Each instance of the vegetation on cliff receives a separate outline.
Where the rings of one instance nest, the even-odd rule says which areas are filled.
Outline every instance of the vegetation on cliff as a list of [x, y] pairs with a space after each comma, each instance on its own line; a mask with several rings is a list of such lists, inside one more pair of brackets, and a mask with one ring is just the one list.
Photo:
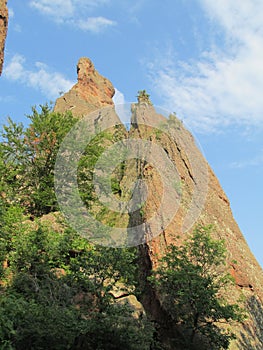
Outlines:
[[[158, 343], [158, 332], [144, 313], [134, 316], [132, 307], [125, 302], [119, 303], [123, 296], [133, 294], [139, 296], [137, 276], [137, 248], [118, 249], [95, 246], [72, 230], [64, 220], [59, 210], [54, 190], [54, 169], [57, 152], [64, 137], [77, 120], [70, 113], [62, 114], [53, 112], [49, 106], [40, 106], [40, 111], [33, 107], [28, 127], [15, 123], [10, 119], [9, 124], [3, 127], [2, 138], [0, 146], [0, 184], [1, 188], [0, 213], [0, 349], [120, 349], [149, 350], [165, 349]], [[171, 246], [152, 280], [156, 284], [156, 288], [164, 293], [164, 301], [176, 327], [183, 330], [181, 334], [186, 346], [190, 347], [201, 333], [209, 344], [207, 349], [226, 349], [232, 337], [231, 333], [221, 331], [215, 324], [224, 320], [227, 325], [231, 319], [241, 321], [240, 311], [237, 305], [228, 305], [220, 296], [220, 292], [227, 279], [225, 275], [218, 274], [218, 268], [225, 260], [225, 251], [222, 242], [212, 240], [207, 229], [199, 227], [188, 242], [181, 247]], [[94, 200], [94, 190], [91, 184], [92, 171], [90, 170], [103, 150], [103, 145], [119, 135], [105, 133], [96, 138], [85, 151], [79, 171], [80, 193], [87, 206], [91, 207]], [[117, 196], [120, 190], [119, 183], [124, 165], [122, 163], [111, 183], [113, 192]], [[120, 296], [113, 292], [115, 288], [125, 290]], [[98, 210], [97, 215], [103, 215]], [[110, 218], [105, 215], [105, 220]]]
[[[225, 263], [226, 257], [226, 250], [223, 241], [214, 240], [211, 236], [212, 226], [208, 226], [204, 227], [198, 226], [190, 237], [181, 246], [171, 245], [166, 254], [161, 260], [161, 264], [150, 278], [162, 295], [163, 304], [180, 331], [182, 338], [181, 340], [185, 349], [195, 349], [201, 338], [206, 348], [213, 349], [228, 349], [231, 340], [236, 338], [229, 327], [225, 328], [217, 326], [220, 324], [230, 325], [232, 321], [236, 321], [241, 322], [244, 318], [243, 310], [236, 304], [229, 304], [222, 295], [223, 292], [232, 280], [230, 275], [222, 272], [222, 267]], [[200, 344], [197, 349], [201, 349]]]
[[1, 198], [0, 257], [1, 261], [0, 280], [0, 349], [149, 349], [152, 338], [152, 327], [145, 317], [133, 318], [130, 306], [119, 303], [112, 290], [120, 283], [124, 284], [126, 289], [136, 287], [136, 251], [132, 249], [117, 249], [94, 246], [71, 230], [59, 214], [54, 189], [54, 166], [57, 152], [62, 139], [76, 121], [71, 114], [62, 115], [52, 112], [48, 106], [41, 106], [40, 113], [34, 108], [27, 128], [10, 120], [8, 125], [3, 128], [1, 148]]

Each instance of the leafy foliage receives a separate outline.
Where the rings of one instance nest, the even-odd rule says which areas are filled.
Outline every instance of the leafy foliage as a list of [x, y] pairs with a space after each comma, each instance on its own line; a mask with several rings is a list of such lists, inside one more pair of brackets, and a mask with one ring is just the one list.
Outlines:
[[139, 104], [141, 103], [145, 103], [149, 105], [152, 105], [152, 102], [150, 100], [150, 95], [145, 91], [147, 90], [139, 90], [138, 92], [137, 99]]
[[[40, 106], [40, 112], [33, 108], [28, 128], [9, 119], [8, 125], [3, 128], [0, 150], [0, 336], [0, 348], [12, 350], [33, 349], [115, 349], [148, 350], [152, 341], [152, 325], [145, 317], [133, 318], [131, 306], [117, 302], [113, 292], [114, 288], [120, 289], [125, 284], [125, 294], [136, 291], [136, 251], [132, 249], [122, 249], [104, 248], [93, 245], [69, 228], [58, 211], [54, 189], [54, 168], [57, 152], [64, 137], [77, 120], [70, 114], [63, 115], [52, 112], [50, 106]], [[79, 172], [80, 190], [88, 206], [93, 199], [93, 188], [87, 186], [92, 178], [91, 170], [104, 148], [104, 142], [111, 142], [112, 138], [119, 136], [117, 131], [111, 135], [99, 135], [87, 149], [83, 157]]]
[[242, 321], [243, 317], [242, 309], [236, 304], [228, 304], [221, 295], [222, 289], [232, 282], [229, 275], [223, 273], [221, 267], [225, 264], [226, 254], [224, 242], [212, 239], [211, 234], [212, 226], [208, 226], [204, 227], [198, 226], [194, 231], [192, 235], [183, 245], [179, 246], [171, 245], [167, 253], [161, 260], [161, 265], [150, 279], [164, 295], [163, 303], [174, 321], [182, 331], [184, 347], [190, 349], [194, 348], [196, 338], [204, 337], [203, 342], [208, 349], [227, 349], [231, 340], [235, 337], [228, 329], [219, 328], [218, 323], [224, 323], [227, 325], [233, 321]]
[[[91, 350], [117, 349], [138, 350], [161, 349], [153, 339], [153, 329], [150, 321], [143, 315], [137, 318], [133, 317], [131, 307], [118, 302], [113, 292], [116, 287], [119, 291], [125, 285], [125, 293], [138, 295], [137, 282], [137, 251], [133, 249], [117, 249], [94, 246], [71, 229], [64, 221], [58, 210], [54, 189], [54, 167], [57, 153], [64, 137], [77, 121], [69, 112], [64, 115], [52, 112], [51, 106], [40, 106], [40, 113], [33, 107], [27, 128], [9, 119], [1, 134], [0, 155], [0, 349], [12, 350], [33, 349], [39, 350], [50, 349], [84, 349]], [[229, 305], [220, 295], [222, 288], [229, 283], [229, 276], [218, 273], [225, 260], [225, 250], [223, 242], [213, 240], [210, 235], [211, 227], [198, 227], [188, 241], [180, 247], [171, 246], [151, 280], [164, 297], [163, 302], [171, 317], [182, 331], [185, 348], [190, 348], [195, 344], [195, 339], [201, 335], [207, 340], [209, 349], [226, 349], [234, 335], [217, 327], [218, 322], [241, 321], [242, 313], [237, 305]], [[79, 163], [78, 175], [79, 193], [83, 201], [96, 217], [108, 224], [127, 223], [129, 218], [116, 214], [99, 205], [93, 183], [93, 169], [98, 159], [107, 146], [122, 139], [124, 133], [117, 127], [97, 135], [87, 147]], [[114, 171], [111, 180], [111, 188], [114, 196], [122, 196], [123, 190], [120, 185], [127, 164], [123, 161]], [[138, 103], [143, 102], [151, 104], [148, 94], [143, 90], [138, 92]]]
[[[129, 217], [126, 213], [120, 213], [109, 208], [101, 202], [95, 190], [94, 183], [94, 168], [98, 160], [100, 160], [100, 166], [105, 166], [106, 170], [111, 164], [116, 164], [116, 167], [112, 173], [110, 187], [113, 194], [117, 196], [118, 200], [121, 196], [123, 200], [128, 200], [123, 197], [124, 194], [120, 184], [124, 174], [124, 171], [126, 164], [125, 160], [118, 165], [119, 156], [114, 149], [110, 150], [108, 157], [104, 157], [104, 164], [102, 163], [102, 159], [100, 157], [104, 151], [109, 149], [114, 143], [122, 140], [125, 134], [124, 129], [120, 129], [119, 125], [109, 128], [105, 131], [98, 133], [88, 144], [83, 152], [79, 162], [78, 173], [78, 193], [91, 214], [99, 221], [109, 226], [127, 227], [128, 223]], [[106, 178], [98, 176], [98, 171], [97, 175], [99, 179], [99, 190], [105, 196], [109, 196]]]
[[51, 107], [47, 105], [42, 105], [39, 113], [36, 108], [32, 108], [32, 115], [28, 116], [30, 123], [27, 129], [21, 123], [17, 124], [9, 118], [8, 125], [4, 126], [1, 135], [3, 140], [0, 146], [0, 182], [4, 199], [10, 204], [18, 204], [24, 207], [25, 212], [37, 216], [41, 216], [57, 209], [56, 200], [54, 190], [54, 178], [53, 174], [56, 157], [60, 144], [67, 133], [76, 122], [78, 120], [69, 113], [62, 115], [58, 113], [51, 112]]
[[19, 209], [11, 207], [1, 215], [4, 223], [1, 228], [1, 237], [5, 238], [4, 253], [2, 259], [6, 266], [1, 275], [2, 289], [0, 296], [0, 344], [1, 349], [121, 349], [149, 349], [152, 337], [152, 329], [150, 324], [145, 318], [139, 319], [134, 319], [131, 314], [131, 308], [117, 303], [111, 290], [121, 282], [128, 288], [134, 289], [136, 272], [136, 253], [134, 249], [123, 249], [103, 248], [94, 246], [69, 229], [63, 221], [57, 223], [62, 231], [56, 232], [50, 225], [42, 223], [39, 219], [33, 223], [26, 218]]

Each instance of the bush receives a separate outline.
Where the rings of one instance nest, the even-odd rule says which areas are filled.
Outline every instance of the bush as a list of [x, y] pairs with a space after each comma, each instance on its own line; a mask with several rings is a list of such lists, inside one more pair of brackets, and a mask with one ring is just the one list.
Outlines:
[[163, 305], [182, 333], [184, 348], [189, 349], [195, 348], [196, 338], [203, 339], [203, 344], [207, 344], [207, 349], [227, 349], [231, 340], [235, 338], [234, 334], [225, 328], [218, 328], [218, 322], [228, 325], [233, 321], [242, 321], [243, 317], [243, 313], [240, 307], [236, 304], [230, 304], [220, 296], [220, 292], [231, 282], [231, 278], [229, 274], [223, 273], [221, 269], [225, 262], [226, 256], [226, 250], [223, 241], [214, 240], [211, 236], [212, 226], [208, 226], [204, 227], [198, 226], [186, 242], [180, 246], [171, 245], [168, 250], [166, 255], [160, 261], [161, 265], [149, 279], [157, 288], [163, 297]]

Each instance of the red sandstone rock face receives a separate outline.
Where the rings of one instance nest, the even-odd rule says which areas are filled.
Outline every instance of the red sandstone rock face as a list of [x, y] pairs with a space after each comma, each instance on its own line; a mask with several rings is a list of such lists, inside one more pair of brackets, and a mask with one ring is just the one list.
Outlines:
[[[237, 336], [237, 340], [231, 343], [230, 349], [263, 349], [263, 271], [251, 252], [232, 214], [229, 201], [218, 180], [196, 145], [192, 135], [178, 122], [176, 132], [176, 136], [171, 138], [168, 133], [151, 131], [151, 127], [145, 125], [150, 124], [159, 129], [161, 124], [166, 121], [164, 117], [156, 113], [153, 107], [149, 105], [143, 105], [134, 109], [133, 120], [137, 127], [130, 129], [129, 137], [138, 137], [144, 139], [150, 139], [158, 144], [166, 151], [168, 157], [175, 165], [181, 179], [182, 187], [182, 197], [178, 210], [168, 226], [164, 228], [163, 232], [140, 249], [142, 261], [141, 270], [143, 270], [142, 277], [146, 277], [149, 270], [157, 265], [158, 258], [164, 255], [168, 244], [180, 244], [187, 236], [191, 230], [183, 232], [184, 222], [190, 210], [194, 219], [191, 223], [205, 225], [214, 224], [214, 236], [218, 239], [224, 239], [228, 253], [228, 260], [225, 269], [234, 277], [235, 285], [229, 288], [226, 295], [227, 301], [236, 303], [241, 294], [246, 299], [244, 306], [248, 312], [248, 318], [242, 325], [238, 324], [234, 330]], [[142, 162], [136, 166], [138, 178], [144, 178], [148, 187], [148, 195], [143, 216], [144, 221], [149, 221], [151, 214], [156, 212], [159, 204], [157, 199], [162, 197], [163, 188], [156, 171], [152, 168], [150, 175], [148, 169], [150, 165]], [[151, 297], [158, 300], [148, 300], [149, 288], [142, 301], [146, 310], [156, 319], [160, 321], [158, 313], [161, 300], [153, 293]], [[199, 182], [199, 195], [204, 197], [192, 201]], [[154, 229], [150, 223], [145, 234], [150, 236]], [[131, 217], [132, 225], [136, 225], [136, 218]], [[207, 180], [207, 187], [201, 182]], [[152, 152], [149, 147], [147, 153]], [[148, 264], [148, 270], [144, 267]]]
[[3, 66], [4, 58], [5, 40], [6, 40], [8, 21], [8, 17], [7, 0], [0, 0], [0, 74], [1, 76]]
[[72, 111], [73, 115], [80, 117], [100, 108], [113, 105], [112, 97], [114, 96], [115, 91], [113, 86], [110, 81], [99, 74], [96, 70], [90, 59], [86, 58], [81, 58], [77, 65], [78, 82], [73, 86], [71, 90], [59, 98], [57, 100], [53, 111], [63, 113], [68, 110]]
[[[182, 197], [178, 210], [168, 226], [166, 226], [160, 235], [139, 248], [141, 255], [141, 272], [142, 286], [147, 276], [157, 263], [157, 258], [164, 254], [169, 243], [179, 244], [187, 237], [188, 231], [182, 233], [182, 228], [191, 208], [195, 220], [191, 224], [198, 223], [203, 225], [213, 224], [215, 228], [214, 234], [216, 238], [225, 240], [228, 252], [228, 259], [226, 270], [230, 272], [236, 281], [235, 285], [228, 290], [226, 297], [229, 302], [236, 302], [242, 292], [245, 301], [244, 305], [248, 313], [248, 318], [245, 322], [234, 329], [238, 339], [231, 344], [231, 350], [263, 350], [263, 277], [262, 270], [250, 250], [232, 214], [229, 202], [215, 175], [196, 145], [193, 136], [176, 120], [176, 138], [171, 138], [167, 133], [154, 131], [153, 126], [157, 128], [167, 120], [161, 115], [156, 113], [153, 107], [145, 104], [133, 108], [132, 120], [133, 126], [126, 137], [150, 140], [156, 143], [161, 147], [176, 166], [182, 185]], [[78, 64], [78, 83], [67, 93], [56, 101], [55, 111], [62, 112], [70, 110], [77, 116], [85, 115], [101, 107], [113, 105], [112, 98], [114, 91], [112, 84], [98, 73], [89, 59], [81, 58]], [[139, 160], [134, 163], [134, 167], [127, 168], [122, 184], [124, 188], [131, 177], [143, 178], [147, 182], [148, 194], [146, 204], [142, 213], [131, 214], [129, 224], [133, 226], [147, 220], [157, 211], [162, 195], [163, 188], [157, 171], [149, 163]], [[149, 316], [161, 325], [166, 311], [161, 308], [161, 299], [152, 289], [145, 287], [142, 303]], [[150, 235], [153, 228], [148, 224], [146, 235]], [[196, 187], [199, 192], [199, 197], [194, 198]], [[146, 151], [151, 153], [151, 148]], [[176, 204], [171, 202], [171, 206]]]

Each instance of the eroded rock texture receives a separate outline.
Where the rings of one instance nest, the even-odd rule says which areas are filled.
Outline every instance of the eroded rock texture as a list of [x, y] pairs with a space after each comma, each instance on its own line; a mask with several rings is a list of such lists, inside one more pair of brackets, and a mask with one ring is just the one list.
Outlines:
[[[164, 254], [169, 243], [180, 244], [187, 236], [194, 224], [198, 223], [204, 225], [213, 224], [215, 228], [214, 234], [216, 238], [225, 240], [228, 252], [228, 261], [225, 269], [231, 273], [235, 280], [235, 285], [228, 290], [226, 297], [229, 302], [236, 302], [242, 293], [244, 300], [244, 305], [248, 314], [248, 319], [234, 329], [238, 339], [231, 343], [231, 350], [263, 350], [263, 277], [262, 270], [250, 250], [232, 215], [229, 201], [214, 173], [207, 163], [197, 146], [193, 137], [177, 118], [172, 118], [172, 132], [167, 132], [167, 119], [155, 111], [154, 107], [146, 103], [136, 104], [132, 107], [131, 128], [129, 132], [123, 130], [124, 138], [135, 138], [154, 142], [164, 151], [166, 155], [175, 165], [180, 179], [174, 185], [181, 194], [180, 201], [175, 198], [170, 200], [168, 205], [177, 207], [174, 216], [170, 221], [168, 225], [164, 225], [161, 234], [151, 240], [154, 230], [154, 225], [150, 222], [150, 218], [157, 213], [163, 194], [163, 187], [158, 172], [147, 160], [148, 155], [154, 151], [151, 146], [147, 146], [145, 160], [139, 159], [132, 161], [125, 171], [122, 181], [122, 188], [126, 187], [131, 178], [146, 180], [148, 188], [148, 197], [142, 210], [137, 210], [130, 214], [128, 226], [135, 226], [145, 222], [149, 222], [144, 228], [143, 234], [148, 239], [148, 243], [139, 245], [140, 274], [142, 293], [141, 302], [148, 315], [157, 325], [164, 342], [169, 346], [169, 337], [176, 336], [165, 311], [162, 306], [161, 297], [151, 287], [147, 282], [147, 277], [156, 266], [158, 258]], [[114, 92], [112, 84], [98, 73], [89, 59], [81, 58], [78, 64], [78, 83], [67, 93], [56, 101], [55, 111], [64, 112], [70, 109], [75, 116], [83, 116], [102, 107], [113, 105], [112, 99]], [[167, 219], [157, 214], [159, 223]], [[115, 121], [119, 122], [117, 115]]]
[[111, 82], [99, 74], [94, 67], [94, 66], [90, 59], [82, 57], [79, 61], [77, 65], [78, 82], [73, 86], [71, 90], [59, 98], [57, 99], [54, 110], [62, 113], [70, 109], [74, 115], [80, 117], [88, 113], [100, 108], [113, 105], [112, 97], [114, 96], [115, 91]]
[[7, 0], [0, 0], [0, 75], [1, 75], [3, 67], [4, 57], [5, 44], [7, 33], [8, 21], [8, 17]]
[[[160, 326], [166, 327], [170, 320], [166, 318], [166, 312], [162, 308], [161, 297], [145, 282], [147, 276], [157, 263], [157, 258], [164, 254], [169, 243], [180, 244], [187, 236], [188, 232], [183, 229], [198, 223], [202, 225], [213, 224], [215, 228], [215, 238], [225, 240], [228, 253], [228, 261], [225, 270], [231, 273], [235, 280], [235, 285], [227, 291], [226, 297], [229, 302], [236, 302], [242, 294], [245, 300], [244, 305], [248, 313], [248, 318], [243, 324], [239, 324], [234, 331], [237, 336], [237, 340], [231, 343], [230, 349], [255, 349], [259, 350], [263, 348], [263, 309], [262, 305], [263, 297], [263, 274], [261, 268], [251, 252], [232, 214], [229, 201], [214, 173], [199, 150], [191, 134], [187, 131], [179, 120], [175, 120], [171, 133], [165, 132], [166, 129], [161, 126], [168, 122], [163, 116], [157, 113], [152, 106], [145, 104], [134, 107], [132, 119], [134, 125], [129, 132], [129, 138], [138, 137], [144, 139], [150, 139], [160, 145], [167, 155], [174, 163], [181, 179], [181, 185], [182, 196], [174, 217], [159, 236], [140, 246], [141, 266], [141, 277], [145, 290], [142, 302], [146, 310]], [[143, 220], [147, 222], [157, 210], [163, 189], [157, 172], [146, 161], [138, 160], [136, 177], [146, 179], [148, 188], [148, 196], [143, 214]], [[145, 233], [150, 239], [154, 229], [150, 222], [146, 228]], [[142, 219], [131, 215], [132, 226]], [[164, 335], [164, 339], [168, 337], [171, 330], [169, 326]], [[176, 201], [170, 203], [171, 206], [176, 205]], [[153, 152], [148, 148], [147, 153]], [[159, 218], [161, 222], [166, 218]]]

